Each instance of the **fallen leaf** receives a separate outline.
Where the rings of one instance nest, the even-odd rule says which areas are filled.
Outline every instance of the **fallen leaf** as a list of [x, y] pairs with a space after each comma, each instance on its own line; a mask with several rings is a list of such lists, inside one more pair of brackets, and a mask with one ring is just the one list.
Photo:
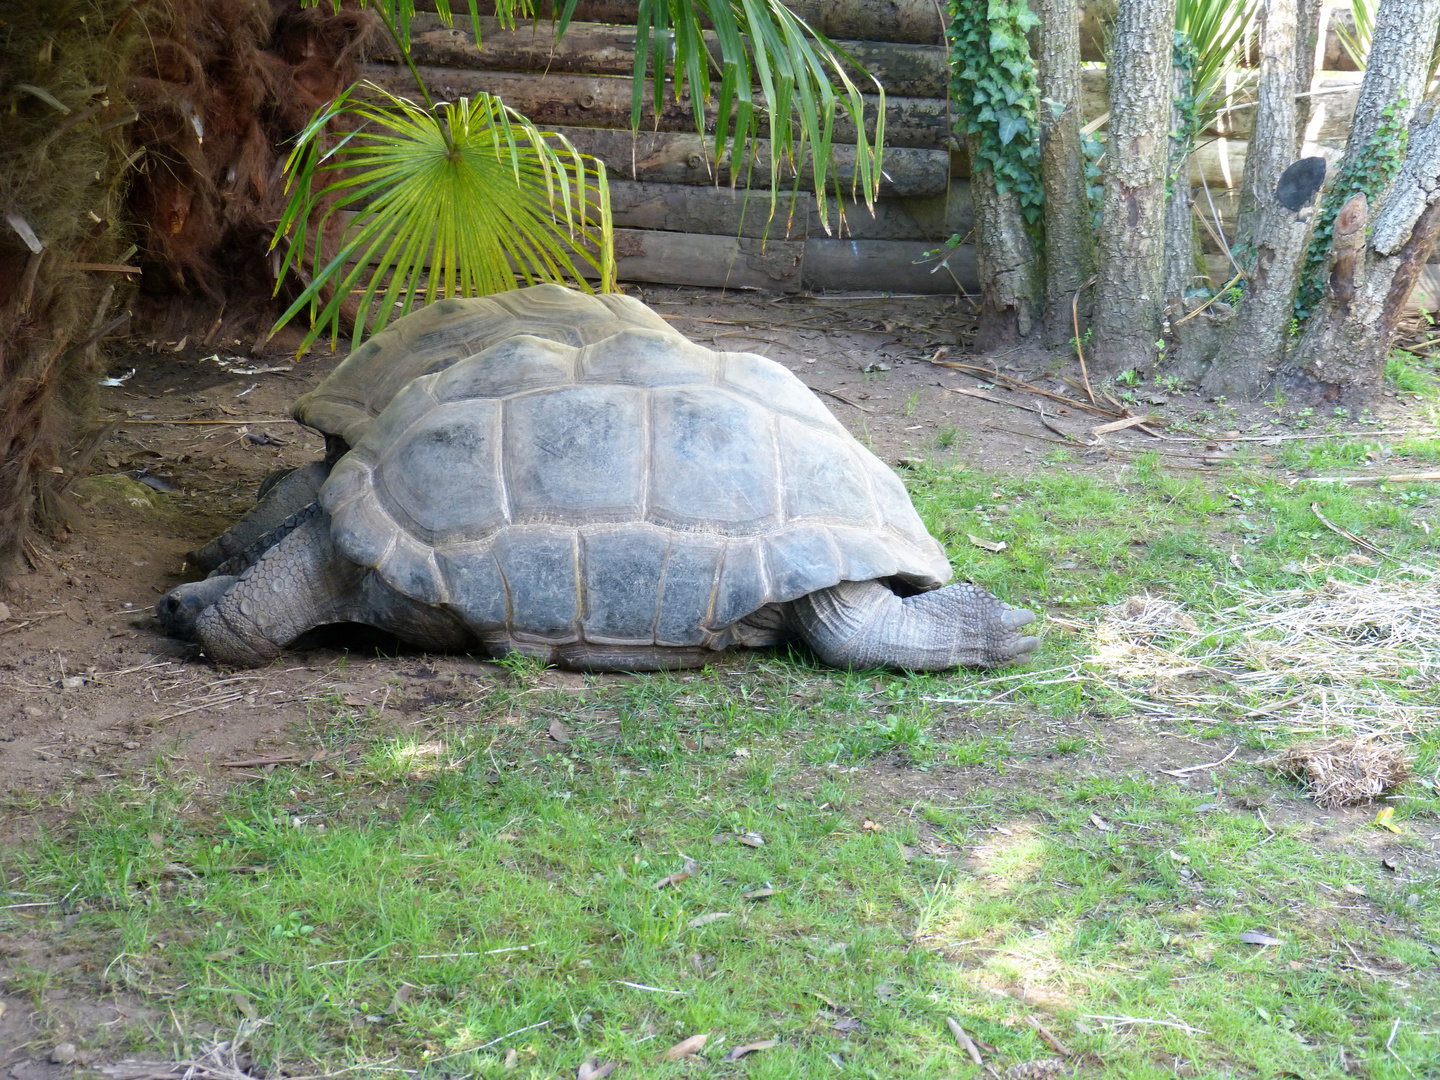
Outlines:
[[1375, 824], [1397, 834], [1403, 831], [1400, 826], [1393, 823], [1394, 808], [1388, 806], [1379, 810], [1375, 819]]
[[1387, 869], [1393, 872], [1398, 871], [1399, 867], [1399, 860], [1394, 858], [1387, 857], [1382, 859], [1382, 865]]
[[568, 729], [564, 723], [557, 718], [551, 721], [548, 730], [549, 737], [556, 742], [563, 744], [569, 743], [571, 740]]
[[820, 992], [814, 991], [810, 991], [811, 995], [818, 998], [832, 1009], [838, 1012], [843, 1012], [844, 1010], [832, 1000]]
[[748, 1054], [757, 1051], [770, 1049], [777, 1045], [777, 1039], [768, 1039], [735, 1047], [724, 1056], [723, 1061], [728, 1062], [736, 1061]]
[[863, 822], [861, 827], [863, 832], [878, 832], [883, 831], [883, 827], [872, 820], [867, 818]]
[[735, 839], [742, 844], [754, 848], [764, 846], [765, 841], [762, 835], [756, 832], [751, 831], [743, 834], [736, 834]]
[[772, 888], [765, 888], [740, 894], [742, 899], [753, 900], [758, 900], [767, 898], [776, 894], [779, 890]]
[[832, 1029], [840, 1033], [846, 1034], [858, 1031], [862, 1028], [863, 1023], [860, 1019], [852, 1017], [844, 1017], [837, 1020], [831, 1025]]
[[590, 1058], [580, 1065], [577, 1075], [577, 1080], [603, 1080], [614, 1072], [619, 1063], [611, 1062], [597, 1066], [594, 1059]]
[[512, 1047], [507, 1050], [502, 1067], [506, 1070], [512, 1070], [516, 1068], [518, 1063], [518, 1052], [516, 1048]]
[[1188, 864], [1192, 860], [1187, 856], [1183, 855], [1171, 849], [1169, 852], [1169, 856], [1172, 861], [1183, 864]]
[[4, 603], [0, 601], [0, 622], [3, 622], [9, 619], [11, 614], [9, 607]]
[[975, 546], [994, 553], [998, 553], [1007, 549], [1008, 545], [1006, 542], [1000, 541], [999, 542], [986, 540], [967, 533], [967, 537], [970, 543]]
[[883, 1003], [888, 1003], [888, 1001], [899, 993], [899, 988], [890, 983], [886, 982], [876, 986], [875, 992], [878, 999]]
[[225, 959], [231, 958], [239, 954], [237, 949], [228, 949], [206, 954], [203, 959], [208, 962], [216, 962]]
[[676, 885], [688, 879], [698, 871], [698, 866], [691, 858], [685, 857], [683, 869], [672, 873], [656, 881], [652, 887], [657, 890], [670, 885]]
[[238, 1010], [247, 1017], [247, 1019], [254, 1020], [258, 1019], [258, 1013], [248, 996], [241, 992], [237, 991], [231, 993], [232, 1001]]
[[733, 913], [727, 912], [715, 912], [697, 916], [689, 921], [689, 926], [693, 929], [697, 929], [714, 922], [733, 917]]
[[708, 1039], [708, 1033], [701, 1033], [689, 1037], [668, 1049], [664, 1054], [662, 1060], [669, 1062], [675, 1062], [694, 1055], [703, 1049]]
[[1283, 940], [1258, 931], [1246, 931], [1239, 934], [1239, 939], [1242, 943], [1265, 946], [1279, 945], [1284, 944]]
[[1097, 814], [1092, 813], [1089, 819], [1096, 828], [1103, 832], [1113, 831], [1113, 827], [1104, 819]]
[[401, 983], [385, 1012], [389, 1015], [394, 1015], [407, 1003], [413, 991], [414, 987], [407, 983]]

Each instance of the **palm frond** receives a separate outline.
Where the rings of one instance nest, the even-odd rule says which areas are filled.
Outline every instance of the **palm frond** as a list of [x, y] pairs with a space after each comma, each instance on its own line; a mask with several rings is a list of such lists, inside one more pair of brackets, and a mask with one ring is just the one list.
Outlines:
[[[417, 306], [443, 297], [480, 295], [513, 288], [518, 277], [528, 284], [551, 280], [590, 289], [587, 277], [598, 278], [602, 290], [613, 287], [614, 271], [608, 189], [603, 165], [580, 154], [560, 134], [541, 131], [494, 96], [483, 94], [430, 109], [371, 84], [362, 84], [365, 96], [349, 91], [318, 114], [300, 137], [287, 165], [290, 197], [274, 242], [286, 244], [283, 269], [308, 270], [309, 283], [276, 326], [309, 308], [313, 324], [300, 349], [308, 348], [328, 324], [337, 339], [345, 300], [358, 295], [353, 344]], [[340, 138], [325, 135], [332, 122], [351, 129]], [[339, 233], [338, 245], [324, 239]]]
[[1258, 0], [1177, 0], [1175, 29], [1188, 35], [1198, 57], [1193, 74], [1193, 93], [1201, 131], [1211, 124], [1220, 108], [1228, 77], [1240, 68], [1245, 42], [1254, 25], [1259, 5]]
[[[831, 168], [833, 133], [837, 110], [844, 109], [857, 130], [856, 167], [848, 182], [850, 196], [872, 204], [878, 194], [884, 131], [884, 88], [871, 78], [879, 102], [873, 139], [866, 136], [864, 96], [846, 66], [859, 67], [838, 47], [775, 0], [639, 0], [632, 108], [632, 128], [638, 132], [644, 100], [644, 80], [653, 75], [656, 110], [662, 106], [667, 73], [678, 101], [689, 86], [698, 128], [703, 131], [705, 106], [715, 97], [719, 108], [713, 150], [716, 161], [730, 154], [732, 183], [739, 175], [746, 144], [759, 137], [762, 121], [768, 121], [772, 150], [769, 163], [772, 213], [785, 169], [796, 170], [807, 151], [812, 158], [817, 210], [828, 229], [826, 185], [838, 196], [844, 193], [844, 182]], [[570, 0], [561, 21], [562, 30], [575, 6]], [[701, 16], [714, 28], [706, 32]]]

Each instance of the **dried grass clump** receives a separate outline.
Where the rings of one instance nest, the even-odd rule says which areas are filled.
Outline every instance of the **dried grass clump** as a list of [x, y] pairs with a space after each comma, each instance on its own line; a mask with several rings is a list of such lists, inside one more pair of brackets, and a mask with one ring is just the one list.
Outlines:
[[1405, 566], [1365, 580], [1353, 580], [1340, 564], [1331, 564], [1332, 576], [1320, 586], [1270, 592], [1237, 590], [1238, 603], [1207, 617], [1204, 632], [1174, 603], [1140, 595], [1108, 609], [1094, 625], [1092, 650], [1083, 665], [1087, 676], [1149, 715], [1205, 723], [1219, 716], [1237, 717], [1257, 726], [1325, 736], [1343, 732], [1364, 735], [1414, 733], [1440, 722], [1436, 691], [1440, 686], [1440, 573], [1427, 567]]
[[130, 31], [127, 0], [51, 0], [8, 5], [0, 25], [0, 205], [6, 217], [0, 221], [0, 579], [16, 567], [36, 501], [42, 524], [57, 525], [64, 519], [58, 495], [67, 477], [62, 471], [62, 449], [77, 439], [93, 409], [99, 358], [94, 342], [110, 328], [127, 290], [127, 277], [113, 272], [91, 273], [76, 264], [115, 264], [123, 253], [117, 220], [123, 218], [121, 130], [128, 107], [119, 94]]
[[1356, 805], [1377, 799], [1395, 789], [1411, 775], [1410, 763], [1401, 749], [1394, 744], [1371, 739], [1340, 739], [1317, 745], [1290, 748], [1273, 761], [1272, 767], [1283, 776], [1301, 783], [1320, 807], [1331, 808]]

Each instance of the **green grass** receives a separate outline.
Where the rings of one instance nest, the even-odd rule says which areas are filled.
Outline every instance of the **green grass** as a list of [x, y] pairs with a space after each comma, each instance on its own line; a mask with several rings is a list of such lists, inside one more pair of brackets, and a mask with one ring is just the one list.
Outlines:
[[[1403, 1020], [1394, 1048], [1418, 1076], [1440, 1069], [1439, 1045], [1420, 1036], [1438, 1005], [1435, 955], [1420, 933], [1389, 934], [1376, 921], [1390, 914], [1435, 928], [1440, 917], [1435, 880], [1417, 886], [1418, 906], [1387, 883], [1359, 840], [1336, 844], [1317, 826], [1267, 824], [1243, 809], [1196, 810], [1225, 796], [1128, 774], [968, 791], [964, 806], [885, 807], [845, 772], [815, 788], [792, 764], [717, 751], [678, 751], [670, 767], [652, 767], [611, 738], [565, 754], [534, 755], [534, 743], [481, 726], [420, 756], [412, 739], [375, 742], [371, 769], [340, 780], [281, 773], [196, 807], [197, 793], [177, 783], [149, 790], [120, 788], [77, 813], [65, 830], [6, 860], [48, 895], [68, 895], [82, 915], [63, 938], [104, 942], [102, 985], [168, 1000], [182, 1029], [200, 1019], [236, 1023], [245, 1007], [273, 1020], [262, 1041], [270, 1064], [400, 1062], [431, 1074], [501, 1075], [505, 1049], [517, 1047], [522, 1076], [572, 1075], [586, 1055], [643, 1065], [684, 1036], [711, 1031], [710, 1059], [745, 1041], [780, 1039], [745, 1069], [766, 1078], [841, 1075], [934, 1077], [972, 1074], [944, 1025], [947, 1014], [1016, 1061], [1048, 1055], [1023, 1016], [1034, 1013], [1114, 1076], [1169, 1076], [1177, 1060], [1201, 1074], [1340, 1076], [1339, 1053], [1370, 1062], [1374, 1076], [1402, 1075], [1381, 1050], [1396, 1016]], [[1411, 969], [1404, 986], [1356, 970], [1356, 954], [1370, 967]], [[686, 855], [697, 863], [691, 879], [657, 890], [653, 883], [682, 868]], [[1238, 938], [1257, 929], [1285, 941], [1263, 950]], [[760, 848], [714, 838], [752, 831], [765, 839]], [[1197, 1030], [1095, 1018], [1157, 1019]], [[690, 920], [719, 911], [728, 916], [694, 928]], [[687, 1075], [677, 1064], [652, 1075]]]
[[[559, 691], [533, 661], [509, 661], [474, 703], [431, 710], [402, 731], [329, 699], [297, 741], [326, 747], [344, 770], [286, 770], [210, 791], [167, 765], [5, 807], [48, 823], [35, 840], [0, 854], [0, 941], [27, 939], [84, 961], [55, 969], [38, 952], [11, 948], [4, 991], [42, 1000], [47, 991], [138, 994], [164, 1018], [130, 1028], [123, 1044], [138, 1054], [182, 1056], [208, 1031], [231, 1032], [248, 1013], [270, 1020], [251, 1039], [265, 1068], [375, 1076], [402, 1067], [426, 1076], [573, 1076], [588, 1055], [642, 1076], [979, 1077], [945, 1026], [948, 1015], [989, 1046], [996, 1068], [1053, 1055], [1026, 1018], [1036, 1018], [1084, 1058], [1087, 1076], [1342, 1078], [1358, 1062], [1374, 1079], [1440, 1075], [1440, 884], [1431, 836], [1440, 832], [1440, 797], [1428, 781], [1411, 783], [1393, 804], [1400, 835], [1370, 825], [1374, 810], [1322, 814], [1295, 789], [1238, 760], [1176, 779], [1136, 752], [1190, 748], [1200, 762], [1273, 746], [1277, 735], [1234, 716], [1145, 720], [1123, 699], [1073, 672], [1088, 645], [1056, 627], [1032, 673], [831, 672], [799, 649], [734, 657], [701, 673], [594, 679]], [[1309, 508], [1406, 560], [1432, 563], [1440, 533], [1424, 530], [1440, 485], [1286, 485], [1257, 470], [1177, 478], [1143, 457], [1115, 483], [1057, 469], [1021, 480], [923, 463], [906, 474], [922, 517], [950, 552], [957, 572], [1010, 599], [1077, 621], [1142, 590], [1183, 602], [1203, 625], [1242, 588], [1268, 590], [1381, 573], [1383, 566], [1314, 568], [1354, 550]], [[706, 1063], [654, 1064], [666, 1047], [707, 1031]], [[1420, 777], [1440, 769], [1440, 732], [1421, 730], [1411, 743]], [[1343, 441], [1314, 440], [1307, 461], [1363, 460]], [[776, 1046], [725, 1064], [731, 1047], [773, 1037]], [[969, 545], [966, 533], [1009, 544], [1000, 555]], [[1434, 685], [1421, 680], [1404, 692], [1433, 705]], [[1269, 947], [1240, 941], [1246, 930], [1282, 939]], [[656, 889], [691, 859], [692, 877]], [[546, 737], [558, 719], [570, 741]]]

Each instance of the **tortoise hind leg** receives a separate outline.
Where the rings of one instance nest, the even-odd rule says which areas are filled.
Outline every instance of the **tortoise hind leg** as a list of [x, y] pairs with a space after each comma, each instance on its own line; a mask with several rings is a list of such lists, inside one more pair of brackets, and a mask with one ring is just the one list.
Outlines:
[[878, 581], [845, 582], [793, 600], [791, 610], [795, 631], [828, 664], [842, 668], [890, 667], [911, 670], [942, 670], [959, 666], [985, 668], [1027, 662], [1040, 645], [1040, 638], [1021, 634], [1019, 630], [1036, 619], [1031, 611], [1011, 607], [976, 585], [961, 583], [903, 598]]

